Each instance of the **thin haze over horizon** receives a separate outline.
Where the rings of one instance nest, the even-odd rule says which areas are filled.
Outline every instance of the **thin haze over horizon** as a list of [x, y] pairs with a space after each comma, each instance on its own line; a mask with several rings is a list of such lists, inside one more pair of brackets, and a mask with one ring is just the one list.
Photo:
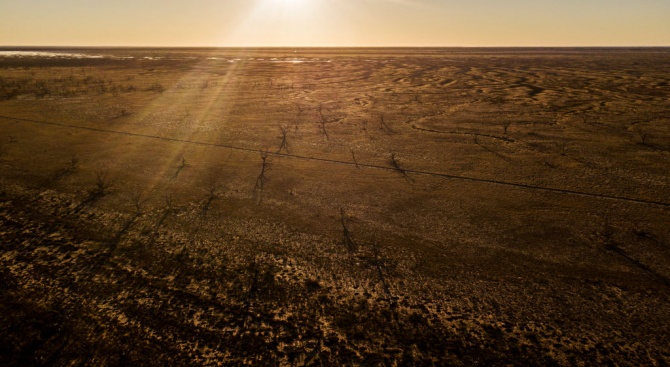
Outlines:
[[495, 47], [626, 46], [670, 46], [670, 0], [470, 0], [162, 0], [123, 0], [115, 1], [69, 0], [54, 1], [38, 0], [0, 0], [0, 46], [58, 46], [261, 47], [464, 47], [491, 46]]

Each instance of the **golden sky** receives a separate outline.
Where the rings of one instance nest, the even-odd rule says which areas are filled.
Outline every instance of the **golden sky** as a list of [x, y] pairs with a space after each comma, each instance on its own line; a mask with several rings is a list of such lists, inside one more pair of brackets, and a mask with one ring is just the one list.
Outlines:
[[0, 0], [0, 46], [309, 46], [670, 46], [670, 0], [161, 0]]

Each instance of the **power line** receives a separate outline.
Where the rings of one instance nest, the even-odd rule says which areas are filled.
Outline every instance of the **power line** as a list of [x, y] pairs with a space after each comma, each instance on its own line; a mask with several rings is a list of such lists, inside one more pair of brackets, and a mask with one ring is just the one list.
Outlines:
[[[414, 174], [490, 184], [572, 195], [627, 202], [660, 206], [665, 207], [670, 207], [670, 203], [658, 201], [604, 194], [592, 193], [574, 190], [548, 187], [490, 179], [428, 171], [408, 169], [402, 168], [403, 172]], [[250, 152], [258, 152], [258, 149], [237, 146], [227, 144], [211, 143], [185, 139], [174, 138], [115, 130], [81, 126], [55, 122], [13, 117], [0, 115], [0, 118], [17, 121], [56, 126], [67, 128], [84, 130], [145, 138], [198, 145], [224, 148], [241, 151]], [[278, 152], [270, 153], [271, 155], [290, 158], [368, 168], [390, 171], [398, 171], [395, 167], [345, 161], [327, 158], [308, 156]]]

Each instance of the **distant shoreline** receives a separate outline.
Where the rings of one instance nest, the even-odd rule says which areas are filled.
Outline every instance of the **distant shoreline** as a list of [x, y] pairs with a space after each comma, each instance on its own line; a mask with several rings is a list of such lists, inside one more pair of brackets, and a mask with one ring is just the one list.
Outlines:
[[17, 46], [5, 45], [0, 45], [0, 50], [112, 50], [349, 50], [353, 49], [364, 50], [404, 50], [408, 49], [415, 50], [452, 50], [456, 51], [471, 50], [523, 51], [580, 50], [670, 50], [670, 46], [350, 46], [312, 46], [308, 47], [300, 46], [296, 47], [288, 46], [249, 47], [235, 46], [218, 46], [214, 47], [186, 46], [50, 46], [28, 45]]

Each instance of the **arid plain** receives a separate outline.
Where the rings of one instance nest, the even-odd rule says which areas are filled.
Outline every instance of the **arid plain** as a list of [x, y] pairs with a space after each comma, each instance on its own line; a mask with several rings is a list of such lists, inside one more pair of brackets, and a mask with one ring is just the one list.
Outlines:
[[0, 364], [7, 366], [216, 365], [336, 366], [515, 365], [666, 365], [670, 363], [670, 79], [670, 49], [114, 49], [0, 50]]

